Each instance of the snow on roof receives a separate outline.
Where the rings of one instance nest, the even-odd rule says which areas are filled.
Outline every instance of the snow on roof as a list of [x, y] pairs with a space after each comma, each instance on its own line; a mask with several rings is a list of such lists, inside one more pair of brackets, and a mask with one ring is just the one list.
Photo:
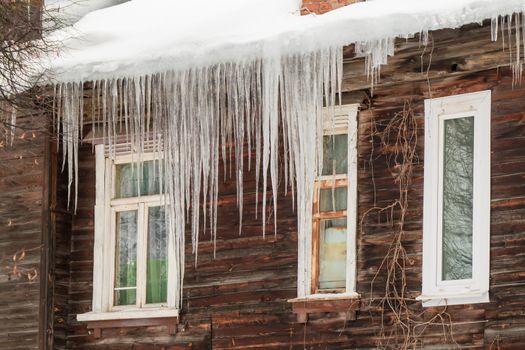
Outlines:
[[68, 30], [57, 34], [54, 38], [63, 41], [65, 47], [60, 56], [53, 59], [50, 65], [58, 81], [82, 81], [149, 74], [170, 70], [183, 69], [271, 56], [279, 57], [288, 53], [307, 52], [321, 48], [410, 36], [416, 33], [445, 28], [456, 28], [469, 23], [479, 22], [502, 15], [508, 15], [525, 10], [525, 0], [374, 0], [346, 6], [322, 15], [300, 16], [298, 0], [212, 0], [190, 1], [156, 0], [134, 0], [90, 13]]

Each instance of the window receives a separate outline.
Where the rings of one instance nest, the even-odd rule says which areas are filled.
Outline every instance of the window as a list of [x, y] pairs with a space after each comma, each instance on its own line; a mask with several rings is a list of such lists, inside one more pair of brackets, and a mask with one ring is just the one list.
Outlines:
[[78, 321], [106, 320], [123, 318], [174, 317], [178, 316], [177, 307], [178, 303], [177, 282], [175, 277], [178, 273], [166, 226], [164, 195], [160, 191], [160, 167], [161, 161], [154, 153], [136, 154], [118, 154], [114, 157], [107, 157], [105, 145], [96, 145], [96, 182], [95, 235], [93, 292], [93, 312], [78, 315]]
[[[304, 254], [311, 257], [310, 263], [305, 262], [309, 268], [303, 269], [299, 268], [299, 281], [305, 281], [307, 286], [303, 289], [300, 285], [298, 289], [299, 298], [312, 295], [355, 296], [355, 252], [356, 230], [357, 178], [357, 117], [358, 105], [346, 105], [335, 108], [335, 115], [332, 119], [332, 109], [327, 109], [323, 115], [324, 123], [322, 172], [316, 176], [313, 205], [311, 245], [305, 244], [299, 247], [312, 248]], [[299, 254], [299, 266], [304, 265]]]
[[127, 158], [116, 158], [113, 164], [113, 195], [110, 201], [111, 215], [111, 240], [115, 245], [113, 251], [114, 266], [112, 279], [113, 283], [112, 304], [113, 308], [135, 306], [139, 308], [151, 305], [166, 305], [167, 299], [167, 239], [165, 223], [164, 206], [160, 193], [158, 160], [148, 160], [141, 163], [133, 162]]
[[425, 101], [425, 158], [423, 260], [423, 286], [420, 298], [425, 306], [447, 305], [488, 302], [490, 246], [490, 119], [491, 97], [490, 90], [476, 93], [466, 94], [428, 100]]

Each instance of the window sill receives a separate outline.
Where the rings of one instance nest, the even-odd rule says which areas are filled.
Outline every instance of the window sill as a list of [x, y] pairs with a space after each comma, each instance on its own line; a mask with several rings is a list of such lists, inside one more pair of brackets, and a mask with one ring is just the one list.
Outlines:
[[356, 310], [358, 310], [360, 306], [360, 295], [356, 293], [344, 293], [340, 294], [315, 294], [300, 298], [291, 299], [287, 301], [292, 304], [293, 311], [297, 316], [299, 324], [307, 322], [309, 314], [320, 313], [337, 313], [349, 320], [355, 319]]
[[360, 295], [357, 293], [354, 292], [350, 293], [326, 293], [312, 294], [304, 297], [291, 299], [287, 302], [294, 303], [304, 302], [323, 301], [336, 301], [340, 300], [359, 299]]
[[140, 309], [126, 310], [111, 312], [90, 312], [77, 315], [78, 322], [87, 322], [87, 328], [93, 329], [93, 333], [96, 338], [101, 338], [103, 329], [112, 328], [146, 327], [153, 326], [167, 326], [169, 335], [175, 335], [177, 328], [179, 313], [178, 309], [159, 308], [151, 309]]
[[476, 292], [448, 294], [446, 293], [432, 295], [430, 294], [422, 294], [415, 299], [422, 301], [422, 306], [425, 307], [446, 306], [455, 305], [472, 304], [481, 303], [485, 303], [489, 302], [489, 292], [483, 292], [480, 291]]
[[163, 308], [152, 308], [150, 309], [138, 309], [122, 310], [111, 312], [89, 312], [82, 314], [77, 314], [77, 321], [82, 322], [100, 321], [123, 320], [137, 319], [152, 318], [162, 318], [171, 317], [171, 318], [179, 316], [179, 309]]

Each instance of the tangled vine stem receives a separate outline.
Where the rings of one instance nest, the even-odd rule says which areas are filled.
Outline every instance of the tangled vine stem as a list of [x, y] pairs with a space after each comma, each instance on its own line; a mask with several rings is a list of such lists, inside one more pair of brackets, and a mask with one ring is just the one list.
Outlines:
[[[407, 287], [406, 269], [415, 263], [410, 257], [404, 247], [405, 223], [409, 206], [409, 191], [412, 184], [414, 167], [418, 162], [417, 148], [418, 144], [418, 124], [410, 101], [406, 101], [402, 111], [396, 113], [383, 129], [379, 130], [377, 122], [373, 120], [371, 138], [379, 136], [381, 144], [380, 155], [385, 157], [394, 181], [398, 187], [399, 197], [389, 204], [384, 206], [375, 205], [363, 214], [360, 224], [360, 235], [365, 235], [366, 221], [371, 215], [375, 214], [380, 218], [386, 215], [388, 224], [392, 229], [393, 236], [388, 250], [371, 282], [369, 307], [377, 306], [380, 310], [381, 325], [378, 336], [378, 349], [399, 349], [403, 350], [416, 349], [421, 345], [421, 337], [430, 326], [438, 326], [442, 329], [444, 338], [449, 340], [459, 348], [453, 337], [452, 328], [452, 321], [446, 307], [441, 308], [430, 316], [424, 312], [420, 311], [414, 293], [410, 293]], [[383, 288], [379, 297], [374, 295], [374, 290], [377, 286], [379, 276], [386, 276]]]
[[[18, 126], [16, 122], [16, 115], [23, 117], [27, 114], [39, 114], [40, 118], [49, 118], [52, 107], [47, 103], [43, 103], [46, 96], [50, 94], [46, 89], [45, 85], [52, 81], [52, 75], [45, 68], [42, 58], [55, 56], [61, 47], [61, 43], [57, 40], [52, 39], [50, 34], [69, 25], [58, 8], [45, 8], [41, 0], [0, 0], [0, 149], [13, 143], [15, 137], [15, 129], [25, 131], [31, 127], [25, 126]], [[31, 128], [31, 131], [47, 132], [47, 127]]]

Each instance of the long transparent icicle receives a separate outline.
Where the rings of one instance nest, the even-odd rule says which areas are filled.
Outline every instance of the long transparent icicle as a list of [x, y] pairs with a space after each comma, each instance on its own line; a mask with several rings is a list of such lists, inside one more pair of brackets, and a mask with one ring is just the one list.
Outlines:
[[[200, 233], [208, 229], [215, 248], [217, 237], [217, 215], [220, 159], [224, 168], [223, 176], [233, 176], [236, 180], [240, 234], [243, 215], [243, 175], [245, 168], [244, 154], [255, 149], [256, 202], [259, 201], [259, 179], [261, 181], [263, 236], [266, 230], [268, 191], [271, 187], [272, 212], [274, 231], [277, 235], [277, 197], [279, 189], [279, 157], [282, 150], [286, 151], [285, 186], [290, 185], [297, 196], [296, 205], [300, 242], [300, 266], [307, 266], [311, 259], [306, 253], [310, 243], [314, 178], [322, 163], [322, 108], [335, 105], [335, 97], [341, 86], [342, 62], [342, 48], [335, 47], [318, 51], [284, 56], [275, 55], [266, 58], [156, 74], [145, 76], [95, 81], [92, 86], [92, 126], [94, 134], [101, 135], [109, 151], [108, 156], [113, 158], [122, 147], [118, 142], [127, 141], [127, 150], [133, 153], [156, 152], [162, 155], [160, 170], [161, 187], [166, 199], [167, 220], [170, 236], [169, 245], [178, 263], [177, 282], [181, 292], [184, 275], [184, 250], [186, 225], [189, 224], [193, 251], [197, 262]], [[78, 144], [82, 134], [83, 121], [84, 87], [82, 83], [66, 83], [56, 87], [56, 129], [62, 132], [64, 163], [68, 167], [70, 193], [78, 193]], [[302, 291], [308, 289], [308, 281], [300, 281]], [[251, 168], [252, 157], [249, 153], [247, 164]], [[382, 48], [388, 51], [389, 43], [383, 42]], [[180, 292], [175, 301], [180, 304], [182, 296]], [[137, 156], [138, 170], [142, 158]]]

